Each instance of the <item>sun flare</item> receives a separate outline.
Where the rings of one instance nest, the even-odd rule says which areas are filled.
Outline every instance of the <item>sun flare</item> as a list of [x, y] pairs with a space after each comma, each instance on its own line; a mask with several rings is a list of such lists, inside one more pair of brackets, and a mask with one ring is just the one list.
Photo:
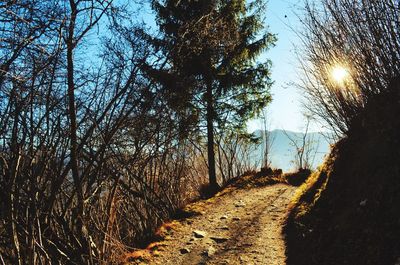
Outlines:
[[349, 73], [348, 71], [345, 67], [341, 66], [337, 66], [333, 68], [331, 74], [334, 81], [340, 84], [341, 82], [342, 84], [349, 75]]

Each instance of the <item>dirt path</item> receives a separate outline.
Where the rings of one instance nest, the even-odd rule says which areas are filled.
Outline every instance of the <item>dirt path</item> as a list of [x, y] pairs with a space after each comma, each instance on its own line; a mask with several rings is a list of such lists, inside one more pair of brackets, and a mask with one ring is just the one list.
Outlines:
[[248, 265], [253, 264], [284, 265], [286, 261], [285, 252], [285, 245], [281, 231], [282, 225], [290, 198], [294, 195], [295, 187], [279, 184], [267, 187], [235, 190], [228, 194], [214, 198], [195, 206], [201, 209], [202, 214], [185, 220], [165, 241], [165, 245], [150, 264], [196, 265], [201, 264], [244, 264]]

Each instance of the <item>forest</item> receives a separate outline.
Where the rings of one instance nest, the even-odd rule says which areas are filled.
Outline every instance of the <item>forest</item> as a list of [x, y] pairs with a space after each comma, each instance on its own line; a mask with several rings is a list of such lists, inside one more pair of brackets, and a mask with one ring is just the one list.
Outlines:
[[[269, 30], [264, 18], [269, 2], [262, 0], [147, 0], [13, 0], [0, 3], [0, 264], [121, 264], [125, 254], [152, 243], [156, 229], [192, 201], [212, 197], [241, 176], [256, 173], [250, 150], [261, 143], [259, 139], [245, 128], [248, 121], [261, 115], [272, 99], [271, 61], [262, 55], [277, 43], [277, 35]], [[336, 141], [323, 165], [313, 172], [303, 157], [310, 154], [304, 137], [302, 145], [293, 140], [302, 183], [292, 201], [283, 229], [287, 243], [287, 264], [398, 264], [400, 260], [400, 225], [397, 207], [400, 202], [399, 142], [400, 86], [400, 2], [394, 0], [358, 1], [346, 0], [323, 0], [319, 2], [305, 1], [300, 16], [304, 29], [299, 34], [302, 44], [300, 59], [302, 79], [297, 85], [306, 100], [305, 107], [308, 113], [330, 128], [331, 135]], [[282, 171], [269, 168], [268, 151], [265, 147], [262, 173], [276, 175]], [[141, 19], [146, 12], [152, 13], [147, 22]]]

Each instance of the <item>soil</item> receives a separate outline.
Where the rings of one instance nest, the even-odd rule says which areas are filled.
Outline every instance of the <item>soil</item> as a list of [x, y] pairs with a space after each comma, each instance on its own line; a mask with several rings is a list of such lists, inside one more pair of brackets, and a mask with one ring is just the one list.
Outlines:
[[282, 229], [283, 223], [287, 215], [288, 205], [297, 188], [283, 184], [277, 184], [272, 186], [247, 188], [248, 189], [235, 189], [222, 193], [211, 199], [193, 204], [188, 208], [199, 213], [199, 215], [182, 220], [158, 247], [147, 264], [171, 264], [175, 265], [220, 264], [232, 265], [237, 264], [244, 264], [248, 265], [255, 264], [281, 265], [286, 264], [285, 245]]

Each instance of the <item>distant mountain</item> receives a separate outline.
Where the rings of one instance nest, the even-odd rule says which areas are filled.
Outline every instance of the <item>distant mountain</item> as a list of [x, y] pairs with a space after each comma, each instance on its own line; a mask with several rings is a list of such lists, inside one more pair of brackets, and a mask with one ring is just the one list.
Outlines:
[[[295, 167], [293, 161], [295, 157], [295, 149], [290, 140], [289, 137], [301, 143], [302, 139], [304, 135], [303, 133], [288, 131], [280, 130], [274, 130], [270, 132], [270, 137], [273, 141], [270, 151], [271, 153], [270, 159], [272, 163], [272, 167], [276, 168], [280, 168], [284, 171], [292, 171]], [[326, 138], [322, 134], [317, 132], [307, 133], [307, 139], [310, 139], [312, 143], [310, 147], [314, 150], [315, 156], [312, 163], [313, 168], [315, 168], [323, 162], [325, 155], [329, 153], [330, 149], [330, 144]], [[251, 156], [258, 161], [262, 161], [265, 143], [264, 144], [263, 139]], [[258, 130], [253, 133], [258, 137], [262, 137], [264, 131]]]

